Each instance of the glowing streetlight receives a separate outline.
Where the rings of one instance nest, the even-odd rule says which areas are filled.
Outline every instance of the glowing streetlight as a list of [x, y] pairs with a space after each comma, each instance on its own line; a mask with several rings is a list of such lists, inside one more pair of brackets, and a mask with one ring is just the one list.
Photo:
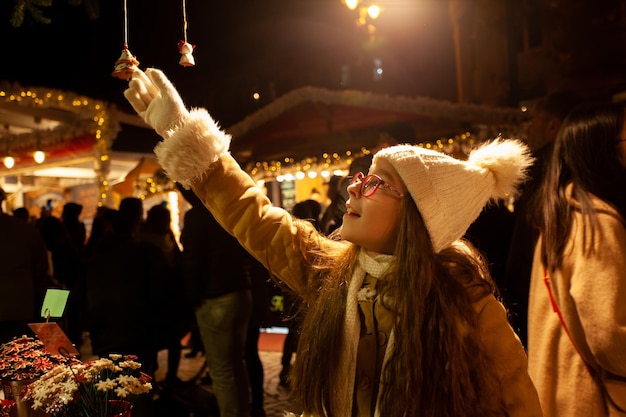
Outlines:
[[367, 8], [368, 15], [373, 19], [377, 19], [380, 15], [382, 11], [382, 10], [379, 5], [373, 4]]
[[15, 159], [12, 156], [8, 155], [4, 158], [3, 162], [6, 167], [6, 168], [10, 169], [14, 167], [15, 163]]
[[383, 10], [376, 2], [369, 0], [341, 0], [346, 6], [349, 10], [357, 10], [358, 8], [359, 16], [358, 21], [359, 25], [366, 25], [368, 16], [370, 20], [375, 20], [379, 17]]
[[355, 10], [359, 3], [359, 0], [345, 0], [345, 3], [347, 7], [351, 10]]
[[36, 163], [39, 164], [43, 163], [45, 160], [45, 154], [43, 151], [39, 150], [38, 150], [33, 153], [33, 158]]

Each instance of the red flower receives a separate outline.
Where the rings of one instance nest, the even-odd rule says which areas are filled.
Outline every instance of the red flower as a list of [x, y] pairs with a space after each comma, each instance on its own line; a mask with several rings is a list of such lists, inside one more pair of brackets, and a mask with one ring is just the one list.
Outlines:
[[10, 412], [11, 408], [15, 405], [15, 402], [11, 400], [1, 399], [0, 400], [0, 417], [10, 417]]

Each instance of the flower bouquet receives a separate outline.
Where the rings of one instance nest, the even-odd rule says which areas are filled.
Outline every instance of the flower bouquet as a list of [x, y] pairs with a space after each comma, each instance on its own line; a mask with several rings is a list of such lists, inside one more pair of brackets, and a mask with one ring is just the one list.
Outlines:
[[22, 336], [0, 346], [0, 380], [7, 381], [14, 381], [33, 380], [38, 378], [56, 366], [65, 363], [73, 358], [67, 358], [59, 354], [55, 355], [51, 354], [45, 347], [41, 340], [26, 336]]
[[108, 357], [82, 363], [82, 362], [56, 366], [26, 388], [24, 396], [25, 400], [31, 403], [34, 410], [41, 410], [51, 416], [96, 417], [107, 417], [117, 415], [130, 415], [133, 401], [140, 395], [150, 392], [152, 388], [149, 376], [140, 371], [141, 364], [136, 361], [137, 357], [113, 354]]
[[58, 365], [73, 361], [79, 362], [75, 357], [65, 357], [59, 354], [53, 355], [47, 350], [41, 340], [26, 336], [22, 336], [0, 346], [0, 378], [6, 402], [1, 405], [0, 417], [4, 417], [8, 415], [32, 415], [29, 405], [23, 400], [22, 391], [27, 385]]

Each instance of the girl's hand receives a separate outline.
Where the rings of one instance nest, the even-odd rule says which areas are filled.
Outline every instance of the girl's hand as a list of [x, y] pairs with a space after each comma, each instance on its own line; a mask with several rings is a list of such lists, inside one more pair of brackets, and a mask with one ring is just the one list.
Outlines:
[[124, 95], [134, 109], [144, 121], [152, 127], [160, 136], [165, 137], [169, 136], [168, 132], [182, 126], [185, 120], [189, 115], [180, 96], [173, 85], [162, 71], [153, 68], [149, 68], [144, 72], [138, 69], [133, 73], [131, 81], [129, 83], [129, 88], [124, 91]]

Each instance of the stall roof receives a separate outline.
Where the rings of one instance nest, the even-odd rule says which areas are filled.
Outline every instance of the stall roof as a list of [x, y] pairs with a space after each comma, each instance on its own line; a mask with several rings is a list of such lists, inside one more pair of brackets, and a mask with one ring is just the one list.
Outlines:
[[[496, 127], [518, 126], [526, 115], [518, 108], [498, 108], [469, 104], [460, 104], [423, 97], [394, 96], [353, 90], [332, 90], [308, 86], [291, 91], [226, 129], [232, 136], [231, 152], [247, 170], [259, 162], [282, 160], [299, 161], [334, 154], [358, 153], [361, 149], [370, 149], [376, 145], [377, 133], [391, 126], [402, 124], [409, 127], [410, 133], [395, 138], [401, 141], [420, 143], [457, 135], [479, 125]], [[160, 138], [137, 116], [121, 112], [113, 105], [69, 92], [39, 87], [26, 88], [15, 84], [2, 83], [0, 91], [4, 99], [0, 101], [0, 118], [5, 129], [0, 130], [0, 143], [3, 153], [11, 146], [13, 153], [30, 151], [39, 143], [49, 150], [59, 149], [49, 155], [48, 166], [80, 166], [94, 174], [92, 161], [99, 153], [97, 145], [107, 143], [113, 153], [111, 162], [116, 166], [117, 154], [125, 154], [124, 168], [128, 170], [142, 157], [152, 153], [152, 148]], [[29, 175], [30, 170], [42, 169], [22, 156], [21, 163], [11, 171], [0, 165], [0, 175]], [[135, 152], [138, 158], [127, 158]], [[105, 120], [105, 125], [101, 126], [99, 120]], [[112, 176], [121, 176], [117, 171]]]
[[374, 146], [376, 136], [370, 133], [398, 123], [410, 125], [415, 133], [413, 137], [395, 138], [401, 141], [414, 142], [434, 140], [456, 134], [477, 125], [504, 126], [519, 125], [526, 115], [519, 108], [499, 108], [470, 104], [460, 104], [423, 97], [393, 96], [353, 90], [343, 90], [337, 91], [314, 87], [304, 87], [291, 91], [226, 129], [232, 136], [231, 151], [241, 162], [264, 161], [288, 157], [299, 159], [318, 155], [325, 152], [340, 152], [348, 149]]

